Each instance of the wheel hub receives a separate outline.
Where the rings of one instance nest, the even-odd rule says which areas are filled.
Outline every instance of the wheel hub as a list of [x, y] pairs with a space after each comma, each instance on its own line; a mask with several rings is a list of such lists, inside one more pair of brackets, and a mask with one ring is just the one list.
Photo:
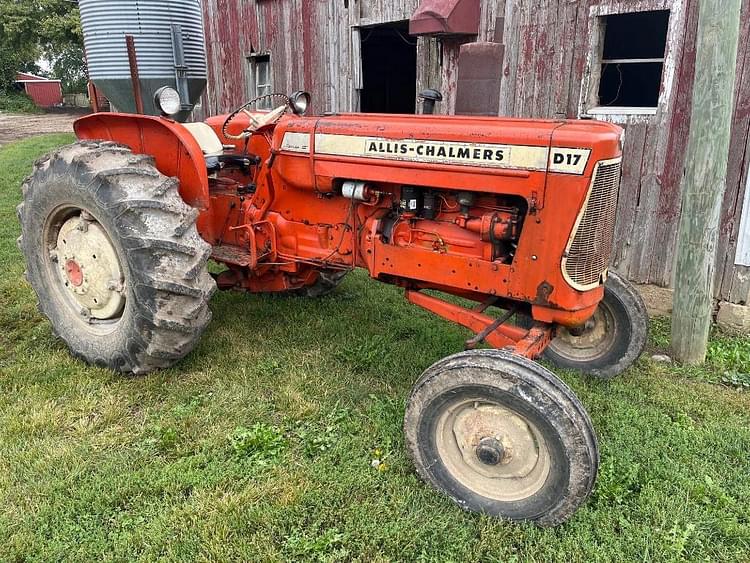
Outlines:
[[65, 265], [65, 269], [69, 282], [75, 287], [80, 287], [83, 282], [83, 276], [80, 265], [76, 261], [72, 260], [68, 260]]
[[57, 247], [51, 255], [58, 264], [64, 289], [81, 308], [81, 313], [85, 316], [102, 320], [111, 319], [119, 315], [124, 307], [125, 295], [122, 270], [116, 250], [102, 226], [86, 213], [82, 211], [81, 215], [69, 219], [61, 226], [57, 240]]
[[571, 360], [582, 361], [592, 361], [606, 353], [611, 348], [615, 341], [614, 318], [611, 311], [601, 302], [593, 316], [582, 325], [571, 329], [560, 327], [556, 336], [550, 344], [550, 349], [556, 353]]
[[487, 497], [505, 501], [511, 501], [525, 498], [533, 494], [543, 486], [550, 469], [550, 459], [548, 450], [538, 430], [522, 415], [502, 405], [484, 400], [463, 400], [445, 411], [441, 416], [436, 427], [436, 445], [450, 473], [467, 487]]
[[494, 438], [490, 437], [481, 439], [476, 449], [476, 455], [480, 462], [486, 465], [496, 465], [502, 461], [504, 453], [504, 447], [501, 442]]

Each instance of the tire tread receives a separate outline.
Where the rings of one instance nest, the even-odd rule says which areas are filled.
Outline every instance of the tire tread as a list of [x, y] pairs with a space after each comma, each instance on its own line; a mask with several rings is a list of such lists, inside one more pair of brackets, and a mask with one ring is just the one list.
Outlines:
[[[67, 343], [74, 355], [94, 364], [102, 364], [117, 371], [143, 373], [168, 366], [182, 358], [193, 349], [211, 319], [208, 303], [217, 286], [206, 269], [211, 247], [201, 238], [196, 229], [197, 211], [185, 204], [178, 194], [176, 179], [165, 176], [156, 169], [152, 156], [135, 154], [127, 147], [107, 141], [84, 141], [63, 147], [36, 161], [32, 175], [23, 182], [24, 203], [17, 207], [22, 229], [19, 244], [29, 263], [35, 261], [40, 250], [26, 243], [33, 202], [55, 175], [71, 179], [77, 189], [91, 194], [100, 213], [107, 214], [114, 225], [114, 236], [122, 247], [130, 274], [129, 284], [136, 309], [126, 349], [111, 350], [104, 354], [77, 349], [73, 338], [53, 325], [53, 331]], [[40, 297], [40, 311], [52, 321], [55, 317], [52, 300]], [[34, 274], [30, 282], [38, 292], [41, 286]], [[144, 228], [133, 230], [131, 216]]]

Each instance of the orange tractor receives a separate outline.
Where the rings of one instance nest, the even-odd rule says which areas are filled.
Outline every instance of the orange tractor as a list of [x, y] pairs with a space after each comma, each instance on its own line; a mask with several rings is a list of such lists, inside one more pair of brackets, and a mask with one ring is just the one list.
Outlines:
[[[598, 468], [597, 440], [588, 414], [568, 386], [533, 359], [543, 355], [556, 365], [609, 379], [625, 370], [642, 353], [647, 329], [646, 308], [630, 284], [607, 269], [612, 246], [621, 161], [622, 133], [618, 126], [592, 121], [555, 121], [466, 117], [341, 114], [305, 116], [309, 95], [299, 92], [290, 97], [275, 94], [252, 101], [228, 115], [184, 125], [168, 118], [180, 109], [178, 92], [164, 87], [154, 100], [163, 116], [96, 113], [75, 122], [78, 141], [40, 160], [23, 187], [24, 201], [19, 208], [27, 276], [54, 331], [82, 360], [122, 372], [143, 373], [170, 366], [190, 352], [210, 321], [209, 302], [215, 288], [253, 292], [290, 292], [314, 298], [331, 292], [351, 269], [363, 268], [376, 280], [403, 287], [407, 301], [472, 330], [464, 350], [435, 363], [419, 378], [407, 402], [404, 425], [408, 452], [421, 476], [466, 509], [550, 526], [569, 518], [591, 492]], [[224, 266], [220, 274], [208, 273], [209, 259]], [[257, 111], [258, 103], [275, 110]]]

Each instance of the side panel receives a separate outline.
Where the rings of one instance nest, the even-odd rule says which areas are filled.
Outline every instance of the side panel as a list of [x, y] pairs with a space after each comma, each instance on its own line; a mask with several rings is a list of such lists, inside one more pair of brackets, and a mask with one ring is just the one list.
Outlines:
[[154, 156], [158, 170], [167, 176], [175, 177], [180, 181], [179, 191], [182, 198], [189, 205], [203, 211], [209, 208], [208, 179], [205, 161], [201, 148], [189, 132], [180, 124], [164, 118], [129, 114], [99, 113], [76, 120], [74, 127], [76, 135], [80, 140], [108, 140], [126, 145], [138, 154], [146, 154]]

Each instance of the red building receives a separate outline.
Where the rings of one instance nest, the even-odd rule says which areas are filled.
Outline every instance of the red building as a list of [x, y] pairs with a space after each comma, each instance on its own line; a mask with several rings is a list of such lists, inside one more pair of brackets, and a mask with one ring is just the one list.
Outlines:
[[16, 83], [21, 86], [27, 95], [32, 98], [36, 105], [40, 107], [50, 107], [63, 104], [63, 100], [61, 80], [51, 80], [31, 74], [18, 72], [16, 75]]

